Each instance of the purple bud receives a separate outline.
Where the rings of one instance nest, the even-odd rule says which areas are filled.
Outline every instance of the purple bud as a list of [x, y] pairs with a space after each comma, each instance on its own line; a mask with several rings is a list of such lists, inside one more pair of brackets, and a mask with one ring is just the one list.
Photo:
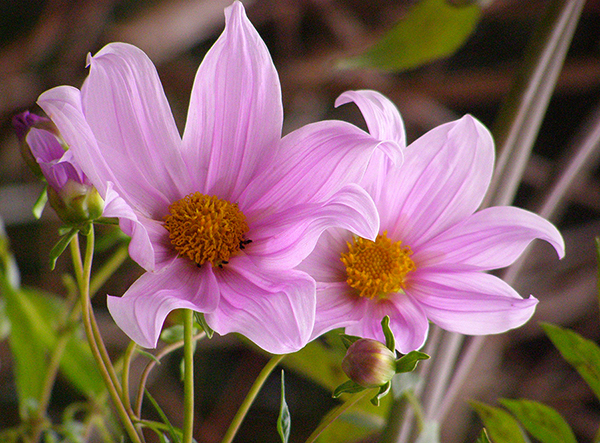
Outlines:
[[342, 369], [349, 378], [361, 386], [368, 388], [382, 386], [391, 380], [396, 372], [396, 361], [395, 354], [391, 351], [382, 343], [378, 341], [370, 339], [359, 339], [348, 348], [346, 355], [342, 361]]

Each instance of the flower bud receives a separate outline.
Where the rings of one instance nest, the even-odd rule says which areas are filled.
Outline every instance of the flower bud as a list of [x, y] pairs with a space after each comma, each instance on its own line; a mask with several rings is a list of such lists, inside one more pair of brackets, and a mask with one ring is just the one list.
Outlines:
[[63, 139], [54, 125], [49, 119], [26, 112], [13, 117], [13, 125], [16, 133], [25, 151], [24, 156], [28, 164], [33, 158], [35, 165], [34, 172], [39, 171], [48, 183], [48, 199], [51, 205], [63, 222], [71, 226], [76, 226], [88, 221], [94, 220], [101, 216], [104, 208], [104, 202], [97, 191], [77, 164]]
[[13, 129], [19, 142], [20, 152], [26, 163], [35, 175], [41, 178], [44, 176], [38, 161], [39, 154], [35, 140], [32, 144], [35, 146], [31, 146], [28, 137], [32, 129], [38, 129], [46, 131], [55, 136], [57, 142], [55, 146], [60, 150], [53, 154], [59, 157], [66, 150], [66, 146], [60, 137], [58, 130], [54, 124], [50, 119], [26, 111], [13, 117], [12, 122]]
[[393, 352], [388, 349], [384, 344], [378, 341], [370, 339], [359, 339], [352, 344], [348, 349], [346, 355], [342, 361], [342, 369], [348, 377], [362, 387], [369, 388], [382, 386], [389, 382], [396, 373], [396, 358]]

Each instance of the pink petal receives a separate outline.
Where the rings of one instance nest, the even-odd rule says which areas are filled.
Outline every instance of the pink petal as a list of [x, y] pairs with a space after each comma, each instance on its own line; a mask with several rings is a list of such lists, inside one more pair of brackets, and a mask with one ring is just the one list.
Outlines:
[[275, 153], [281, 134], [283, 115], [280, 83], [273, 63], [265, 44], [247, 18], [242, 4], [236, 1], [226, 12], [226, 24], [224, 32], [206, 55], [197, 72], [190, 102], [186, 127], [183, 138], [184, 154], [190, 171], [195, 178], [196, 188], [237, 201], [239, 194], [255, 174]]
[[108, 182], [113, 182], [119, 190], [118, 183], [113, 173], [107, 164], [100, 150], [96, 139], [83, 113], [80, 91], [75, 88], [67, 86], [60, 86], [44, 92], [39, 98], [37, 102], [57, 126], [62, 136], [70, 148], [78, 164], [103, 197], [105, 197]]
[[356, 294], [352, 294], [352, 290], [345, 281], [331, 283], [317, 283], [317, 298], [315, 324], [312, 333], [311, 340], [335, 328], [346, 327], [359, 322], [365, 315], [368, 303], [367, 299], [362, 298]]
[[385, 343], [385, 338], [382, 331], [381, 322], [386, 315], [390, 317], [390, 327], [394, 334], [396, 342], [396, 349], [404, 354], [422, 347], [427, 336], [429, 326], [427, 318], [422, 307], [405, 294], [394, 294], [390, 300], [368, 300], [366, 313], [361, 321], [346, 327], [346, 334], [375, 339]]
[[134, 341], [142, 347], [151, 348], [156, 347], [164, 321], [169, 312], [175, 309], [190, 309], [201, 312], [211, 312], [215, 310], [219, 302], [219, 287], [212, 271], [212, 266], [202, 266], [199, 270], [194, 264], [187, 260], [181, 259], [173, 262], [172, 266], [168, 267], [157, 273], [145, 273], [132, 285], [122, 297], [107, 296], [107, 302], [108, 308], [117, 325]]
[[395, 142], [403, 149], [406, 145], [406, 135], [403, 121], [397, 108], [389, 99], [378, 92], [371, 90], [359, 90], [357, 91], [347, 91], [340, 95], [335, 103], [336, 107], [347, 103], [354, 102], [359, 108], [367, 124], [370, 134], [378, 140], [390, 140]]
[[564, 241], [558, 230], [549, 222], [536, 214], [514, 207], [492, 207], [480, 211], [444, 232], [429, 242], [420, 250], [414, 254], [413, 258], [418, 265], [422, 267], [434, 266], [438, 269], [445, 268], [456, 270], [488, 270], [505, 267], [513, 263], [533, 240], [537, 238], [547, 241], [554, 247], [560, 258], [564, 256]]
[[422, 307], [430, 320], [446, 330], [471, 335], [493, 334], [503, 332], [523, 325], [533, 314], [538, 300], [531, 296], [527, 299], [522, 299], [510, 286], [500, 279], [494, 276], [479, 272], [424, 272], [419, 275], [418, 281], [411, 282], [409, 293]]
[[97, 141], [102, 155], [116, 179], [117, 191], [132, 206], [153, 218], [161, 218], [170, 203], [180, 198], [187, 188], [185, 168], [180, 151], [181, 140], [155, 67], [145, 54], [134, 46], [122, 43], [113, 43], [104, 47], [94, 56], [89, 58], [90, 72], [81, 92], [83, 113]]
[[279, 154], [270, 166], [252, 182], [240, 200], [240, 206], [263, 211], [270, 211], [281, 208], [285, 209], [297, 204], [323, 201], [328, 199], [344, 185], [358, 182], [362, 176], [369, 160], [376, 148], [383, 149], [391, 156], [399, 156], [399, 149], [387, 143], [380, 142], [354, 126], [340, 121], [325, 121], [304, 126], [282, 138]]
[[439, 126], [418, 139], [406, 149], [404, 162], [402, 166], [388, 174], [381, 197], [376, 199], [377, 208], [381, 211], [382, 230], [387, 230], [392, 238], [401, 240], [415, 250], [435, 236], [473, 213], [480, 204], [489, 184], [492, 172], [494, 157], [493, 141], [489, 132], [484, 126], [472, 117], [468, 115], [459, 120]]
[[321, 234], [329, 228], [341, 228], [351, 231], [364, 238], [372, 239], [376, 237], [379, 226], [379, 222], [376, 209], [371, 199], [365, 191], [357, 185], [351, 184], [346, 186], [327, 201], [321, 204], [313, 203], [293, 206], [286, 210], [278, 213], [272, 214], [267, 218], [251, 224], [251, 230], [248, 235], [252, 242], [247, 251], [256, 264], [270, 268], [289, 268], [297, 266], [314, 248]]
[[352, 241], [353, 235], [349, 230], [331, 228], [324, 232], [320, 237], [315, 247], [308, 257], [299, 264], [296, 268], [309, 274], [318, 282], [328, 283], [345, 281], [347, 277], [345, 267], [341, 260], [341, 254], [349, 249], [347, 243]]
[[169, 247], [168, 234], [160, 222], [148, 219], [139, 214], [134, 212], [131, 208], [114, 190], [111, 182], [109, 182], [105, 200], [105, 207], [103, 213], [103, 217], [114, 217], [119, 218], [119, 224], [122, 231], [131, 238], [129, 249], [130, 256], [134, 260], [147, 271], [156, 271], [169, 264], [173, 261], [176, 256]]
[[302, 348], [308, 342], [314, 322], [315, 304], [315, 282], [303, 272], [290, 270], [286, 271], [273, 271], [266, 273], [252, 265], [251, 261], [246, 256], [237, 256], [224, 269], [216, 271], [221, 293], [221, 298], [218, 308], [212, 313], [206, 314], [206, 320], [210, 327], [222, 335], [233, 332], [241, 333], [269, 353], [284, 354], [294, 352]]

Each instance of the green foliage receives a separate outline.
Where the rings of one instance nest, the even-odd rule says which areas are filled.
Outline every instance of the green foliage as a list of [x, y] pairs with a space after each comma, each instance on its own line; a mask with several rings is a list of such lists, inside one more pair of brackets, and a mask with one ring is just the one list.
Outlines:
[[417, 365], [420, 360], [425, 360], [430, 358], [430, 356], [422, 352], [416, 351], [411, 351], [396, 361], [396, 373], [401, 373], [410, 372], [414, 371]]
[[529, 433], [538, 440], [543, 443], [576, 443], [576, 439], [572, 430], [562, 417], [552, 408], [538, 402], [526, 400], [512, 400], [504, 399], [500, 401], [502, 405], [512, 412], [518, 419]]
[[54, 246], [50, 252], [50, 265], [52, 270], [54, 270], [57, 260], [64, 251], [71, 241], [79, 232], [77, 228], [71, 228], [65, 235], [61, 236], [59, 240]]
[[570, 363], [579, 373], [594, 392], [596, 397], [600, 399], [600, 348], [593, 342], [584, 338], [575, 332], [552, 324], [544, 323], [541, 325], [550, 339], [566, 361]]
[[283, 443], [288, 443], [290, 434], [291, 426], [291, 418], [287, 404], [285, 398], [285, 389], [284, 372], [282, 369], [281, 376], [281, 385], [280, 408], [279, 413], [277, 421], [277, 430], [280, 436]]
[[475, 410], [483, 422], [491, 438], [494, 443], [526, 443], [523, 433], [516, 419], [503, 409], [490, 406], [484, 403], [471, 401], [471, 405]]
[[15, 360], [15, 375], [22, 417], [27, 417], [31, 407], [35, 407], [43, 389], [48, 366], [47, 357], [58, 344], [60, 339], [67, 340], [60, 364], [60, 369], [64, 376], [82, 393], [90, 398], [97, 398], [104, 390], [103, 382], [97, 370], [89, 348], [78, 333], [79, 329], [74, 324], [69, 328], [58, 331], [58, 320], [69, 310], [64, 300], [51, 294], [35, 290], [17, 289], [8, 284], [2, 275], [2, 292], [6, 305], [6, 313], [11, 325], [9, 341]]
[[475, 2], [465, 5], [455, 5], [445, 0], [422, 0], [413, 6], [404, 19], [403, 19], [369, 49], [360, 55], [341, 61], [340, 67], [373, 67], [388, 71], [401, 71], [416, 68], [425, 64], [451, 55], [461, 47], [474, 30], [479, 20], [481, 13], [479, 6]]

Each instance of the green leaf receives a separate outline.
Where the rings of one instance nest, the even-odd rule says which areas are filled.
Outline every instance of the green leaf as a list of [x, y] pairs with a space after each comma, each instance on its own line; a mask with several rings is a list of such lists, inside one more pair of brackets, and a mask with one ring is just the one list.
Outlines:
[[277, 421], [277, 430], [280, 436], [283, 443], [288, 443], [290, 434], [291, 426], [291, 418], [288, 406], [285, 399], [285, 389], [284, 372], [282, 369], [281, 376], [281, 391], [280, 404], [279, 415]]
[[387, 348], [395, 354], [396, 350], [395, 342], [395, 338], [393, 333], [389, 326], [390, 320], [389, 316], [386, 315], [382, 320], [381, 324], [384, 335]]
[[78, 233], [78, 229], [72, 228], [64, 235], [60, 239], [55, 245], [50, 252], [50, 261], [51, 269], [54, 270], [58, 257], [62, 254], [71, 241]]
[[33, 206], [32, 211], [33, 214], [36, 219], [40, 219], [46, 204], [48, 200], [47, 187], [49, 185], [45, 185], [39, 196]]
[[[57, 320], [63, 316], [67, 308], [63, 299], [41, 291], [26, 289], [16, 290], [2, 280], [2, 293], [5, 297], [7, 314], [11, 324], [10, 345], [15, 358], [15, 373], [21, 413], [26, 414], [30, 405], [35, 405], [40, 395], [47, 369], [47, 356], [57, 345], [59, 337], [57, 333]], [[104, 390], [104, 385], [87, 344], [78, 334], [79, 328], [61, 331], [69, 336], [60, 363], [60, 369], [64, 376], [82, 393], [90, 398], [97, 398]]]
[[336, 387], [332, 395], [335, 398], [339, 397], [342, 394], [346, 393], [350, 394], [353, 393], [360, 392], [366, 389], [355, 382], [351, 380], [349, 380]]
[[445, 0], [421, 0], [412, 7], [404, 19], [402, 20], [367, 51], [357, 56], [343, 60], [339, 64], [341, 68], [372, 67], [388, 71], [401, 71], [416, 68], [425, 64], [451, 55], [461, 47], [474, 30], [479, 20], [481, 13], [479, 6], [475, 2], [465, 5], [454, 5]]
[[214, 332], [207, 323], [205, 319], [204, 314], [199, 312], [194, 312], [194, 317], [197, 323], [199, 324], [206, 334], [206, 335], [210, 340], [213, 336]]
[[387, 382], [387, 383], [380, 387], [377, 393], [370, 401], [373, 405], [378, 407], [380, 404], [380, 400], [387, 395], [390, 391], [392, 385], [391, 382]]
[[564, 359], [572, 365], [576, 369], [593, 391], [600, 400], [600, 348], [593, 342], [584, 338], [575, 332], [558, 326], [547, 323], [542, 323], [541, 325], [554, 345], [560, 352]]
[[159, 415], [164, 424], [168, 427], [169, 431], [175, 442], [180, 443], [181, 441], [181, 437], [182, 433], [180, 429], [175, 429], [164, 412], [162, 410], [156, 401], [146, 388], [145, 393], [147, 397]]
[[499, 402], [509, 410], [522, 424], [530, 434], [542, 443], [577, 443], [574, 433], [566, 422], [555, 410], [548, 406], [538, 402], [527, 400], [515, 400], [503, 399]]
[[477, 443], [492, 443], [489, 437], [485, 428], [483, 428], [481, 433], [479, 437], [476, 442]]
[[424, 353], [417, 351], [411, 351], [396, 361], [396, 373], [413, 372], [417, 365], [420, 360], [425, 360], [430, 358], [430, 356]]
[[472, 401], [470, 404], [477, 413], [483, 422], [490, 436], [495, 443], [526, 443], [523, 433], [516, 419], [507, 412], [502, 409], [490, 406], [484, 403]]

